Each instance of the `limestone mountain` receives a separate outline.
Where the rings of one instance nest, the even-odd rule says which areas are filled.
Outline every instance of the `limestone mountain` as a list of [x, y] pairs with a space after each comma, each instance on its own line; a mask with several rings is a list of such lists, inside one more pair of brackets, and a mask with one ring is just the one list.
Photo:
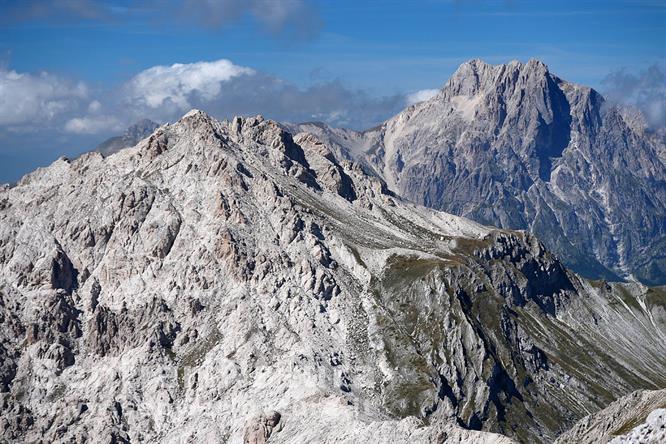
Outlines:
[[470, 218], [481, 223], [505, 228], [527, 230], [536, 235], [570, 267], [587, 277], [632, 278], [651, 284], [666, 284], [666, 171], [664, 133], [647, 129], [641, 114], [632, 110], [606, 104], [602, 96], [593, 89], [565, 81], [551, 73], [545, 65], [537, 60], [491, 65], [479, 60], [473, 60], [462, 65], [434, 98], [411, 106], [378, 127], [361, 133], [318, 125], [301, 125], [371, 167], [398, 194], [420, 204]]
[[[106, 157], [94, 152], [38, 170], [0, 191], [0, 440], [12, 442], [88, 442], [336, 442], [551, 442], [581, 418], [638, 389], [659, 389], [666, 386], [666, 304], [664, 291], [643, 286], [588, 281], [567, 270], [531, 233], [489, 228], [466, 219], [412, 204], [394, 194], [362, 165], [335, 154], [339, 149], [309, 132], [292, 133], [278, 123], [258, 117], [218, 121], [196, 110], [174, 124], [162, 126], [135, 146]], [[532, 166], [537, 175], [542, 170], [539, 158]]]

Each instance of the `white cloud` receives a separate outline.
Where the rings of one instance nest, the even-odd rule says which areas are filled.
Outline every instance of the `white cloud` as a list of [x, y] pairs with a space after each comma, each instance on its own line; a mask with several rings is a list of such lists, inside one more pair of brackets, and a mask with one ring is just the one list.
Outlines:
[[439, 93], [439, 89], [423, 89], [407, 95], [406, 98], [407, 105], [411, 105], [416, 103], [425, 101], [430, 99]]
[[94, 100], [89, 104], [88, 109], [89, 112], [96, 112], [100, 111], [101, 107], [102, 107], [101, 103], [97, 100]]
[[111, 116], [86, 116], [84, 117], [78, 117], [68, 120], [65, 125], [65, 131], [76, 134], [95, 134], [107, 131], [118, 131], [122, 130], [124, 125], [116, 118]]
[[227, 82], [231, 79], [246, 74], [253, 74], [255, 70], [233, 64], [230, 60], [222, 59], [212, 62], [202, 62], [186, 64], [176, 64], [169, 66], [157, 66], [144, 70], [131, 79], [125, 86], [126, 98], [129, 103], [155, 108], [165, 105], [172, 105], [181, 110], [190, 109], [192, 96], [205, 102], [215, 99], [222, 93], [222, 83]]
[[261, 114], [277, 120], [296, 122], [319, 120], [335, 125], [363, 129], [373, 126], [401, 110], [405, 104], [405, 95], [375, 97], [362, 90], [352, 90], [338, 80], [316, 84], [303, 88], [285, 80], [221, 59], [221, 60], [151, 67], [137, 74], [116, 90], [99, 97], [100, 105], [91, 103], [86, 113], [67, 123], [67, 131], [80, 133], [97, 131], [104, 132], [113, 122], [107, 121], [105, 126], [99, 115], [115, 116], [127, 126], [143, 118], [164, 122], [178, 119], [186, 112], [194, 108], [202, 109], [219, 118], [227, 118], [236, 115], [248, 115]]
[[167, 66], [154, 66], [140, 72], [118, 87], [89, 93], [83, 83], [73, 84], [50, 74], [32, 75], [0, 70], [0, 133], [7, 130], [38, 131], [73, 135], [110, 134], [119, 132], [144, 117], [159, 122], [176, 120], [192, 108], [200, 108], [217, 117], [224, 118], [240, 115], [262, 114], [270, 118], [294, 122], [320, 120], [335, 125], [362, 129], [370, 127], [404, 108], [406, 96], [400, 94], [382, 97], [375, 97], [362, 90], [352, 90], [338, 80], [320, 83], [303, 88], [282, 79], [222, 59]]
[[88, 92], [84, 82], [72, 83], [51, 74], [43, 73], [37, 75], [21, 73], [14, 71], [0, 69], [0, 125], [4, 126], [29, 124], [37, 126], [44, 124], [44, 120], [49, 121], [62, 114], [77, 108], [82, 100], [87, 96]]

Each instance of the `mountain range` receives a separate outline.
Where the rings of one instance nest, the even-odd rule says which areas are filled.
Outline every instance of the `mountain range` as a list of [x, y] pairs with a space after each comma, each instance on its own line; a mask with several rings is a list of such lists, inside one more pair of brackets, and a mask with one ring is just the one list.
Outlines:
[[[506, 225], [524, 213], [504, 208], [499, 190], [516, 192], [515, 200], [540, 215], [550, 209], [555, 221], [569, 210], [554, 211], [546, 192], [569, 204], [576, 188], [581, 212], [570, 210], [571, 218], [608, 224], [634, 210], [637, 227], [650, 225], [657, 239], [664, 222], [658, 218], [663, 164], [657, 155], [659, 139], [618, 108], [604, 108], [598, 93], [558, 80], [539, 62], [490, 66], [474, 60], [462, 66], [436, 97], [411, 107], [376, 129], [361, 133], [314, 124], [288, 125], [257, 116], [220, 121], [194, 109], [175, 123], [162, 125], [134, 146], [103, 154], [96, 150], [73, 160], [62, 158], [0, 191], [0, 437], [7, 442], [304, 442], [597, 442], [609, 438], [629, 442], [661, 428], [659, 408], [666, 407], [666, 293], [663, 287], [587, 279], [566, 268], [569, 260], [593, 274], [637, 277], [636, 243], [648, 234], [622, 226], [594, 230], [615, 249], [613, 254], [551, 253], [547, 243], [532, 233], [542, 221], [522, 230], [491, 226], [425, 206], [459, 205], [460, 213], [506, 216]], [[596, 194], [575, 187], [589, 184], [617, 184], [634, 177], [635, 184], [594, 207]], [[621, 137], [606, 158], [599, 158], [600, 143]], [[466, 196], [484, 197], [483, 190], [497, 194], [481, 203], [462, 203]], [[488, 133], [485, 125], [502, 116], [503, 123]], [[652, 186], [641, 201], [638, 184]], [[457, 190], [446, 183], [447, 176], [460, 181]], [[590, 173], [570, 176], [575, 165]], [[559, 121], [568, 105], [571, 121]], [[419, 200], [418, 187], [431, 194]], [[613, 199], [631, 199], [619, 208]], [[511, 142], [513, 154], [499, 150]], [[621, 252], [625, 262], [609, 261]], [[533, 180], [522, 194], [515, 190]], [[581, 127], [595, 121], [595, 131]]]
[[322, 124], [301, 124], [295, 128], [312, 132], [367, 166], [401, 196], [425, 206], [463, 216], [484, 224], [510, 229], [526, 230], [534, 234], [569, 267], [586, 277], [635, 280], [652, 285], [666, 285], [666, 145], [663, 131], [650, 130], [640, 112], [626, 107], [607, 103], [594, 89], [565, 81], [554, 75], [538, 60], [491, 65], [478, 59], [462, 64], [435, 97], [412, 106], [375, 128], [362, 132], [332, 128]]

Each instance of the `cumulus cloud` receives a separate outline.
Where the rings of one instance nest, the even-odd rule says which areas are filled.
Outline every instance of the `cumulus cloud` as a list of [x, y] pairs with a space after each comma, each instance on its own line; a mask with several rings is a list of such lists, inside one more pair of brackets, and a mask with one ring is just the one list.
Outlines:
[[131, 79], [125, 87], [126, 97], [131, 104], [155, 108], [167, 106], [183, 109], [190, 107], [190, 99], [197, 98], [203, 101], [209, 101], [220, 95], [224, 83], [235, 77], [245, 74], [253, 74], [255, 70], [235, 65], [229, 60], [222, 59], [214, 62], [202, 62], [187, 64], [176, 64], [169, 66], [156, 66], [143, 71]]
[[654, 128], [661, 128], [666, 127], [666, 74], [661, 66], [653, 65], [642, 71], [638, 72], [632, 72], [626, 69], [616, 71], [608, 75], [602, 82], [604, 96], [611, 101], [632, 105], [640, 109], [645, 116], [649, 125]]
[[28, 124], [44, 124], [62, 115], [75, 110], [80, 106], [81, 101], [87, 97], [88, 89], [83, 82], [74, 83], [47, 73], [35, 74], [21, 73], [11, 70], [0, 70], [0, 126], [18, 126]]
[[66, 132], [77, 134], [96, 134], [109, 131], [121, 131], [125, 125], [117, 118], [113, 116], [105, 116], [94, 116], [76, 117], [68, 120], [65, 124], [64, 128]]
[[423, 89], [407, 95], [406, 100], [409, 105], [428, 100], [435, 96], [440, 91], [437, 89]]
[[312, 121], [322, 121], [334, 125], [364, 129], [375, 125], [401, 110], [406, 104], [406, 97], [400, 94], [384, 97], [375, 97], [365, 91], [348, 88], [340, 80], [319, 83], [303, 88], [279, 78], [224, 60], [152, 67], [137, 74], [116, 90], [108, 92], [103, 97], [98, 97], [88, 105], [88, 112], [71, 117], [64, 126], [67, 131], [81, 134], [106, 131], [115, 127], [119, 118], [128, 125], [139, 119], [148, 118], [159, 122], [174, 121], [193, 108], [200, 108], [219, 118], [228, 118], [237, 115], [249, 115], [260, 114], [273, 119], [293, 122]]
[[174, 120], [192, 108], [200, 108], [220, 118], [242, 115], [262, 114], [270, 118], [294, 122], [318, 120], [335, 125], [362, 128], [374, 125], [402, 109], [405, 104], [405, 96], [374, 97], [363, 90], [350, 89], [338, 80], [316, 84], [303, 88], [281, 79], [249, 68], [236, 65], [226, 59], [212, 62], [201, 62], [189, 64], [177, 64], [170, 67], [153, 67], [138, 74], [122, 87], [123, 105], [138, 118], [147, 117], [157, 121]]
[[115, 89], [90, 91], [83, 83], [74, 83], [46, 73], [30, 74], [0, 69], [0, 132], [11, 127], [74, 135], [107, 134], [117, 133], [140, 119], [147, 118], [160, 122], [174, 121], [193, 108], [200, 108], [219, 118], [228, 118], [238, 115], [262, 114], [266, 117], [288, 122], [322, 121], [332, 125], [363, 129], [374, 126], [399, 111], [415, 97], [426, 98], [429, 94], [422, 92], [408, 96], [399, 94], [377, 97], [363, 90], [349, 88], [343, 82], [336, 80], [300, 87], [288, 81], [222, 59], [220, 60], [152, 67], [140, 72]]
[[96, 112], [100, 111], [102, 106], [100, 102], [97, 100], [93, 100], [93, 101], [89, 103], [88, 110], [88, 111], [92, 112]]

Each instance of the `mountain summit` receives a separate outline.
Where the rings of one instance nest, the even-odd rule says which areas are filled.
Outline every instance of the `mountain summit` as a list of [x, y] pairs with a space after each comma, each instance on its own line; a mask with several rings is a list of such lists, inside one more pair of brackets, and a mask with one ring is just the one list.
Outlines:
[[589, 277], [626, 278], [653, 284], [666, 284], [666, 165], [660, 155], [664, 150], [663, 138], [649, 132], [635, 113], [606, 103], [601, 95], [591, 88], [567, 82], [552, 74], [546, 65], [537, 60], [491, 65], [478, 59], [462, 64], [437, 95], [430, 100], [413, 105], [375, 129], [362, 133], [331, 129], [318, 131], [320, 137], [345, 148], [372, 168], [396, 193], [418, 203], [499, 227], [528, 230], [535, 234], [573, 269]]
[[[161, 126], [135, 146], [107, 157], [92, 151], [71, 162], [64, 159], [24, 177], [15, 187], [0, 189], [0, 432], [7, 442], [88, 442], [106, 437], [112, 442], [319, 442], [324, 441], [506, 443], [513, 442], [551, 442], [578, 419], [635, 390], [665, 387], [664, 292], [639, 285], [589, 282], [570, 272], [530, 233], [495, 229], [404, 201], [358, 163], [336, 156], [335, 149], [310, 132], [292, 133], [278, 123], [258, 117], [219, 121], [195, 110], [174, 124]], [[405, 116], [444, 106], [448, 98], [411, 108]], [[415, 162], [405, 157], [403, 172]]]

